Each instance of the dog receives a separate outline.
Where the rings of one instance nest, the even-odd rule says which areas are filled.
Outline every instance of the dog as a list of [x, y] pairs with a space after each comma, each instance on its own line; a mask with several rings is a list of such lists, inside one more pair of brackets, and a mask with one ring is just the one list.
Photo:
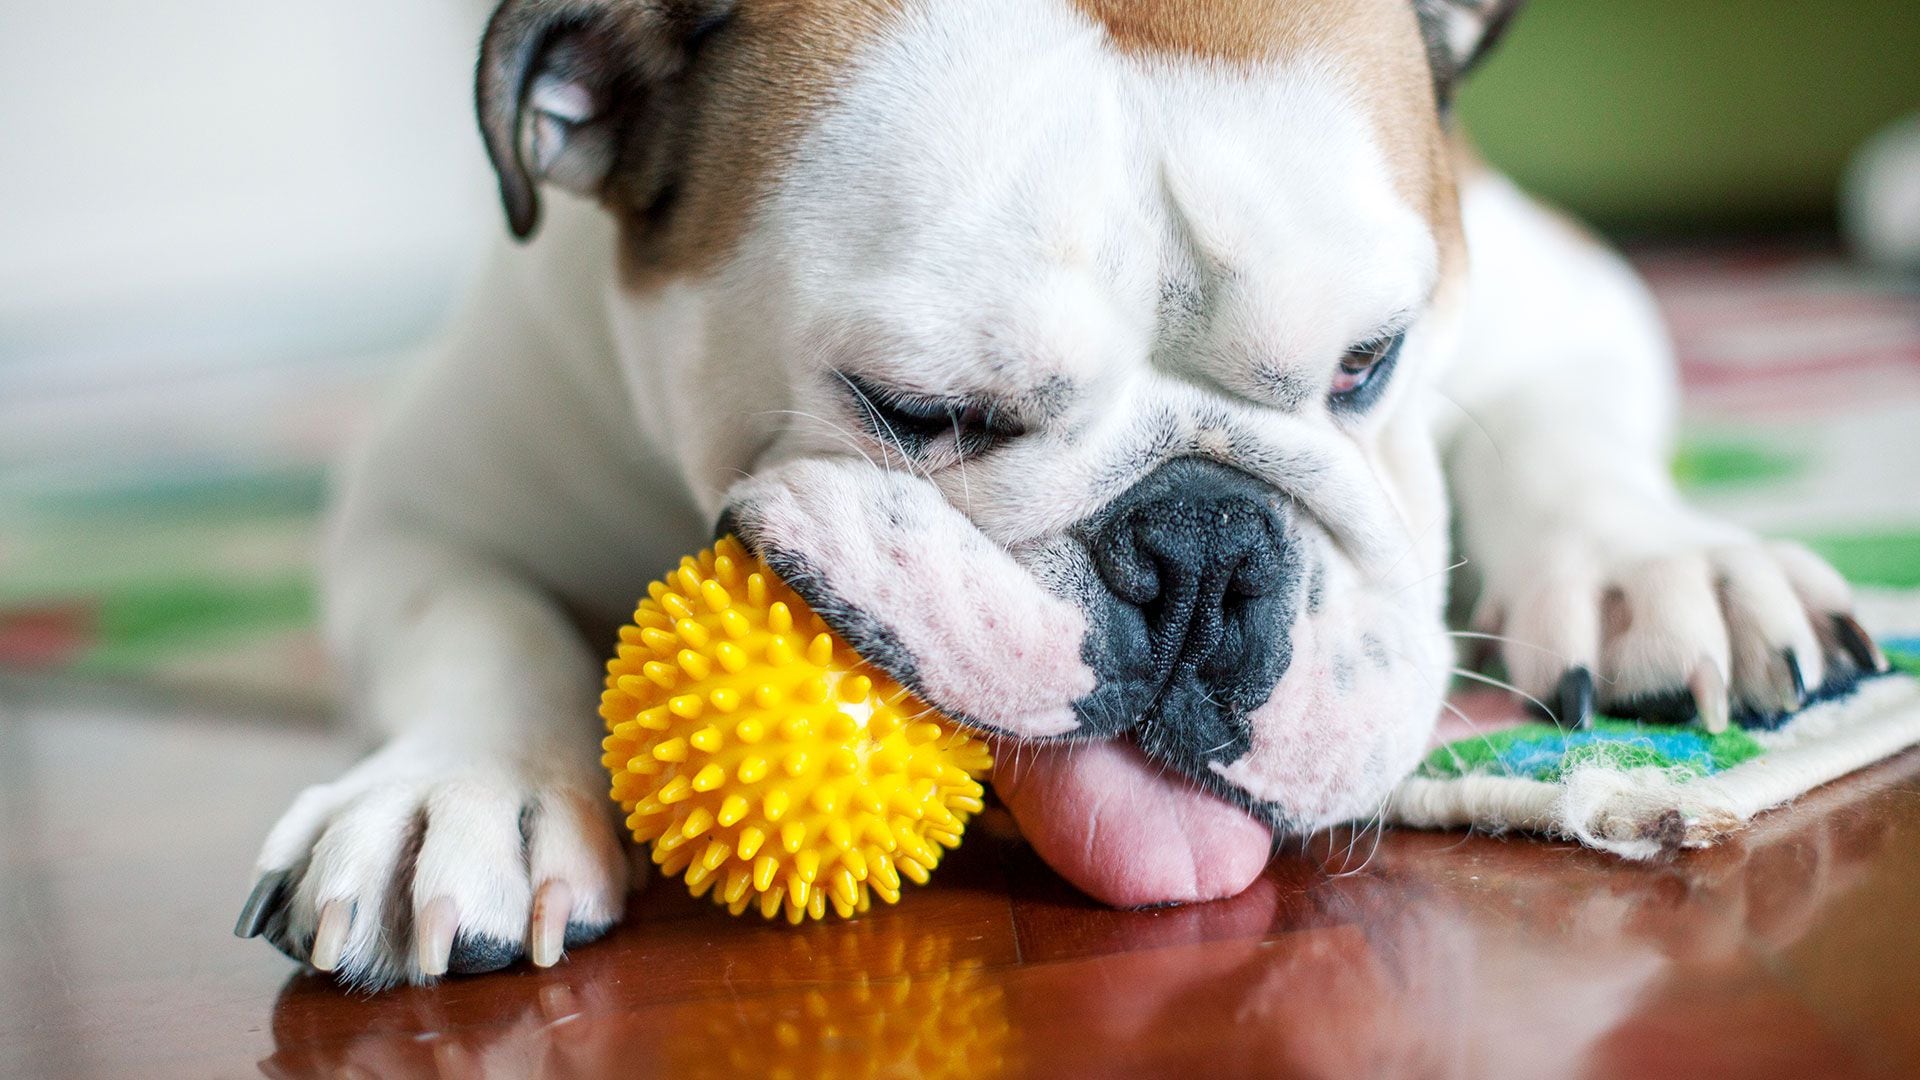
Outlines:
[[347, 471], [323, 559], [328, 628], [361, 711], [388, 741], [338, 780], [302, 792], [265, 841], [239, 929], [349, 983], [373, 986], [557, 960], [619, 919], [631, 876], [595, 751], [601, 657], [648, 580], [723, 530], [765, 558], [861, 653], [945, 713], [1000, 740], [996, 789], [1041, 857], [1092, 898], [1122, 907], [1235, 895], [1259, 874], [1278, 838], [1370, 816], [1422, 753], [1454, 667], [1448, 598], [1522, 691], [1567, 725], [1595, 711], [1706, 722], [1780, 715], [1830, 680], [1878, 663], [1839, 575], [1801, 547], [1765, 541], [1687, 508], [1666, 472], [1677, 397], [1669, 347], [1650, 297], [1623, 261], [1476, 160], [1449, 120], [1452, 91], [1511, 18], [1518, 0], [506, 0], [489, 21], [477, 68], [478, 117], [513, 234], [532, 243], [498, 258], [438, 360], [417, 372]]

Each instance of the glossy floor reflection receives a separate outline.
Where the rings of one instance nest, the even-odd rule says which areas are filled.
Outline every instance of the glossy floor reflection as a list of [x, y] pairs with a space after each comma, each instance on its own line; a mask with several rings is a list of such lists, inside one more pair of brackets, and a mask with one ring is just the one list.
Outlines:
[[[295, 785], [332, 772], [348, 752], [323, 732], [267, 732], [198, 718], [148, 719], [19, 710], [0, 716], [5, 905], [0, 918], [0, 1075], [186, 1077], [969, 1076], [1853, 1077], [1920, 1073], [1920, 753], [1911, 753], [1764, 818], [1737, 843], [1651, 868], [1533, 840], [1408, 833], [1317, 839], [1278, 859], [1252, 890], [1226, 903], [1143, 912], [1101, 910], [1045, 871], [997, 813], [982, 820], [930, 886], [856, 923], [791, 927], [730, 918], [670, 887], [637, 896], [627, 925], [550, 972], [521, 970], [365, 998], [347, 995], [260, 945], [225, 936], [257, 834]], [[99, 763], [132, 747], [144, 764], [99, 790]]]

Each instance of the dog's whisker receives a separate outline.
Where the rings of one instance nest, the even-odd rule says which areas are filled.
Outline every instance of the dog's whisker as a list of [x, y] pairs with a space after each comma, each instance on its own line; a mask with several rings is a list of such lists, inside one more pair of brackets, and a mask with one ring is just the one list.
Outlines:
[[1444, 635], [1449, 637], [1498, 642], [1538, 651], [1561, 661], [1569, 667], [1575, 666], [1577, 662], [1568, 656], [1545, 646], [1504, 635], [1475, 631], [1443, 631]]
[[[1458, 718], [1491, 750], [1494, 746], [1487, 735], [1481, 730], [1480, 725], [1451, 702], [1448, 698], [1445, 687], [1441, 687], [1439, 697], [1441, 706]], [[1388, 651], [1407, 664], [1409, 670], [1420, 671], [1420, 667], [1416, 664], [1401, 651], [1388, 646]]]
[[918, 475], [932, 484], [933, 480], [930, 472], [922, 468], [916, 473], [912, 459], [906, 454], [899, 435], [871, 397], [844, 373], [837, 370], [833, 372], [866, 407], [868, 413], [887, 430], [889, 446], [882, 453], [890, 459], [892, 451], [898, 451], [909, 475]]
[[1541, 709], [1558, 724], [1559, 721], [1557, 711], [1547, 706], [1544, 702], [1516, 686], [1498, 679], [1457, 667], [1450, 669], [1457, 676], [1506, 690], [1525, 698]]
[[1382, 800], [1375, 816], [1375, 825], [1373, 829], [1373, 843], [1370, 848], [1369, 854], [1355, 873], [1363, 873], [1369, 868], [1376, 857], [1384, 840], [1386, 830], [1385, 813], [1389, 796]]
[[1469, 564], [1469, 559], [1463, 557], [1452, 564], [1438, 571], [1428, 574], [1399, 586], [1390, 595], [1396, 596], [1401, 592], [1421, 584], [1435, 577], [1449, 574]]
[[[1390, 794], [1380, 801], [1375, 810], [1361, 827], [1350, 835], [1347, 849], [1343, 856], [1342, 870], [1329, 876], [1336, 879], [1356, 876], [1364, 872], [1370, 865], [1377, 852], [1385, 831], [1384, 813]], [[1372, 832], [1374, 839], [1369, 854], [1357, 868], [1352, 866], [1352, 855], [1360, 839]]]
[[1371, 831], [1374, 821], [1378, 816], [1380, 810], [1377, 810], [1351, 832], [1346, 850], [1343, 854], [1342, 869], [1335, 877], [1348, 877], [1357, 874], [1361, 868], [1353, 867], [1354, 854], [1360, 841]]
[[[971, 494], [964, 453], [958, 453], [955, 462], [959, 475], [962, 488], [964, 511], [968, 516], [972, 516]], [[953, 418], [953, 428], [956, 449], [961, 445], [961, 432], [959, 418], [956, 413]]]
[[1442, 632], [1445, 636], [1502, 642], [1544, 652], [1564, 660], [1565, 656], [1536, 643], [1504, 635], [1480, 631], [1465, 631], [1447, 630]]
[[[1464, 712], [1443, 697], [1441, 702], [1442, 706], [1465, 724], [1477, 739], [1490, 750], [1496, 749], [1489, 736], [1481, 729], [1480, 725]], [[1457, 754], [1454, 754], [1449, 746], [1449, 754], [1453, 757], [1456, 767], [1464, 766]]]
[[[1491, 739], [1478, 722], [1449, 700], [1443, 690], [1440, 699], [1441, 707], [1458, 718], [1487, 749], [1492, 751], [1497, 749]], [[1471, 838], [1474, 833], [1474, 823], [1470, 822], [1460, 841], [1447, 850], [1456, 848]], [[1452, 742], [1446, 748], [1456, 767], [1463, 767], [1464, 763], [1452, 749]], [[1461, 669], [1453, 668], [1456, 673]]]
[[[1432, 518], [1417, 533], [1413, 533], [1405, 520], [1401, 518], [1401, 525], [1404, 530], [1411, 534], [1408, 543], [1399, 556], [1375, 576], [1375, 583], [1383, 584], [1406, 558], [1417, 550], [1420, 544], [1439, 522], [1447, 517], [1445, 513], [1439, 513]], [[1393, 595], [1429, 579], [1435, 575], [1429, 574], [1394, 590]], [[1464, 559], [1460, 563], [1448, 568], [1440, 573], [1448, 573], [1466, 563]], [[1375, 480], [1376, 484], [1381, 483], [1376, 475]], [[1383, 494], [1386, 490], [1385, 486], [1381, 485]], [[1395, 513], [1397, 518], [1399, 512], [1396, 508]], [[1393, 505], [1392, 499], [1387, 504]]]
[[824, 426], [828, 433], [832, 434], [852, 449], [870, 466], [890, 471], [885, 465], [876, 463], [866, 450], [855, 433], [832, 420], [804, 410], [786, 409], [764, 410], [760, 415], [770, 416], [781, 415], [792, 416], [812, 420]]
[[1435, 389], [1434, 394], [1457, 410], [1481, 433], [1499, 461], [1504, 465], [1505, 461], [1503, 450], [1499, 442], [1472, 411], [1442, 391]]
[[1574, 659], [1541, 645], [1507, 636], [1477, 631], [1458, 631], [1448, 630], [1441, 633], [1445, 636], [1502, 642], [1539, 651], [1562, 661], [1567, 667], [1586, 666], [1597, 682], [1614, 685], [1617, 680], [1592, 669], [1592, 665]]
[[1365, 825], [1355, 826], [1350, 824], [1347, 829], [1348, 837], [1346, 844], [1342, 852], [1341, 865], [1341, 870], [1333, 876], [1338, 877], [1346, 876], [1351, 866], [1354, 850]]

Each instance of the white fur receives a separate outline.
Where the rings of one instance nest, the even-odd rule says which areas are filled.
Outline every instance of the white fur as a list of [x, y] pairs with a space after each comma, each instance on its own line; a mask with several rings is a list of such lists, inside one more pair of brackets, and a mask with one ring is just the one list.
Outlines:
[[[1474, 268], [1464, 313], [1428, 303], [1439, 265], [1435, 237], [1398, 195], [1359, 100], [1364, 74], [1309, 54], [1266, 68], [1124, 58], [1068, 4], [917, 4], [862, 54], [729, 262], [712, 275], [633, 294], [615, 279], [612, 225], [593, 209], [556, 202], [532, 248], [503, 255], [442, 358], [419, 374], [350, 473], [327, 566], [330, 624], [367, 714], [395, 740], [341, 780], [301, 796], [261, 852], [260, 871], [305, 867], [291, 914], [294, 939], [310, 936], [320, 903], [343, 897], [380, 912], [409, 880], [414, 908], [450, 896], [463, 926], [502, 936], [526, 927], [529, 892], [551, 877], [568, 881], [587, 919], [617, 915], [621, 874], [594, 749], [599, 641], [581, 640], [574, 619], [617, 620], [652, 576], [703, 543], [723, 506], [802, 554], [841, 597], [877, 617], [910, 649], [934, 703], [1032, 737], [1070, 733], [1073, 700], [1094, 683], [1079, 649], [1087, 624], [1068, 596], [1079, 567], [1063, 532], [1171, 456], [1210, 456], [1265, 479], [1289, 496], [1301, 546], [1328, 572], [1325, 610], [1298, 616], [1293, 664], [1262, 711], [1253, 749], [1213, 774], [1305, 828], [1368, 813], [1411, 763], [1444, 691], [1450, 652], [1442, 623], [1449, 520], [1439, 462], [1448, 453], [1470, 564], [1508, 635], [1599, 667], [1620, 691], [1659, 684], [1704, 659], [1731, 668], [1736, 693], [1759, 697], [1763, 658], [1813, 639], [1799, 604], [1844, 605], [1837, 578], [1686, 511], [1663, 472], [1674, 395], [1658, 319], [1623, 264], [1574, 238], [1497, 179], [1478, 182], [1465, 195]], [[1021, 394], [1032, 433], [976, 461], [907, 462], [868, 434], [837, 370], [926, 394]], [[1411, 323], [1389, 392], [1364, 418], [1332, 418], [1319, 405], [1343, 349]], [[349, 974], [371, 981], [421, 977], [401, 927], [358, 916], [346, 953]], [[1506, 653], [1520, 685], [1542, 695], [1560, 668], [1523, 647]], [[1611, 586], [1635, 609], [1631, 632], [1603, 642], [1598, 605]], [[1204, 297], [1191, 316], [1162, 326], [1162, 291]], [[1713, 605], [1717, 573], [1737, 580], [1738, 614], [1729, 624]], [[558, 118], [584, 107], [551, 87], [541, 101]], [[412, 868], [397, 865], [420, 821], [426, 832]], [[524, 854], [516, 822], [530, 806], [532, 835]]]
[[[1448, 464], [1468, 574], [1481, 585], [1476, 625], [1515, 640], [1502, 649], [1511, 679], [1526, 692], [1545, 699], [1564, 668], [1580, 663], [1596, 671], [1603, 705], [1682, 683], [1704, 662], [1729, 682], [1734, 701], [1777, 710], [1783, 697], [1776, 664], [1782, 649], [1794, 648], [1811, 687], [1824, 677], [1821, 647], [1809, 614], [1850, 610], [1849, 590], [1820, 560], [1704, 517], [1682, 504], [1667, 468], [1677, 396], [1670, 353], [1652, 299], [1621, 259], [1587, 240], [1498, 177], [1486, 177], [1466, 187], [1463, 204], [1473, 262], [1461, 358], [1437, 407], [1448, 432]], [[1628, 625], [1608, 635], [1603, 614], [1610, 594]]]

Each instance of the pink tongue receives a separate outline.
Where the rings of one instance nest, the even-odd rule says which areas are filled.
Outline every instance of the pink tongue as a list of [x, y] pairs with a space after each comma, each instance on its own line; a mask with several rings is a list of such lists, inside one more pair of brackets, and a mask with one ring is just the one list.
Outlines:
[[1269, 858], [1272, 830], [1241, 810], [1150, 761], [1129, 741], [1111, 741], [1070, 746], [1000, 745], [994, 787], [1039, 855], [1068, 881], [1097, 900], [1118, 907], [1213, 900], [1238, 894], [1256, 879]]

